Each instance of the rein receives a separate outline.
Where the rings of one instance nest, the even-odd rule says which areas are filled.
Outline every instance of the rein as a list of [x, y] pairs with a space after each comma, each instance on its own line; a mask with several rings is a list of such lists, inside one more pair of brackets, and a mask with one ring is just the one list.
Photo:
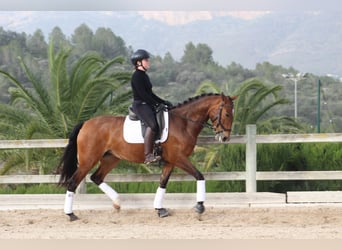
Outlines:
[[205, 127], [210, 129], [214, 129], [214, 126], [213, 126], [207, 122], [203, 123], [205, 122], [196, 121], [186, 117], [176, 114], [173, 112], [172, 112], [173, 110], [168, 111], [173, 113], [172, 114], [177, 116], [184, 120], [189, 121], [193, 123], [195, 123], [201, 125], [203, 127]]

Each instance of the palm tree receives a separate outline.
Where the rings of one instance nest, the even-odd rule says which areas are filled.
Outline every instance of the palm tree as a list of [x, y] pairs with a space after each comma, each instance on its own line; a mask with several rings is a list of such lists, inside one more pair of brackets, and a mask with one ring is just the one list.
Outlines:
[[[279, 84], [272, 87], [267, 86], [258, 79], [253, 78], [241, 83], [240, 87], [236, 90], [234, 95], [239, 95], [235, 103], [235, 113], [233, 133], [238, 134], [244, 134], [246, 125], [249, 124], [257, 124], [259, 134], [260, 133], [270, 133], [275, 132], [279, 133], [284, 132], [300, 132], [301, 127], [295, 120], [289, 117], [282, 116], [278, 117], [268, 117], [267, 112], [277, 105], [284, 105], [290, 102], [286, 99], [282, 98], [278, 98], [278, 93], [282, 88]], [[195, 94], [208, 93], [208, 92], [219, 93], [222, 91], [218, 85], [210, 81], [204, 81], [198, 88]], [[228, 89], [227, 85], [224, 89]]]
[[285, 116], [271, 117], [268, 116], [267, 112], [278, 105], [284, 105], [290, 102], [286, 99], [278, 97], [278, 93], [282, 88], [279, 84], [271, 87], [267, 86], [257, 79], [253, 78], [242, 83], [241, 87], [237, 90], [237, 94], [239, 97], [235, 102], [236, 115], [234, 121], [234, 133], [239, 134], [244, 134], [246, 125], [249, 124], [257, 124], [258, 133], [271, 133], [278, 132], [276, 133], [289, 132], [300, 132], [301, 126], [293, 119]]
[[[46, 83], [34, 75], [23, 59], [19, 58], [22, 69], [23, 69], [31, 87], [29, 87], [7, 72], [0, 70], [0, 74], [9, 80], [15, 86], [10, 89], [11, 101], [10, 105], [0, 104], [0, 136], [8, 139], [57, 138], [66, 138], [72, 129], [78, 122], [83, 121], [109, 110], [103, 106], [109, 106], [114, 114], [117, 109], [115, 103], [124, 103], [129, 97], [130, 90], [124, 88], [130, 76], [128, 72], [124, 72], [119, 66], [125, 61], [121, 56], [108, 61], [93, 53], [86, 54], [76, 61], [72, 63], [69, 70], [69, 58], [71, 50], [66, 50], [62, 49], [55, 54], [53, 43], [51, 40], [48, 54], [49, 70], [49, 81]], [[18, 157], [19, 153], [7, 155], [7, 160], [2, 172], [9, 170], [13, 164], [10, 162], [18, 163], [22, 157]], [[26, 156], [34, 160], [34, 155], [28, 155]], [[111, 98], [110, 102], [105, 102]], [[28, 163], [28, 158], [24, 162]]]
[[206, 93], [220, 93], [222, 91], [220, 86], [213, 82], [208, 80], [205, 80], [200, 84], [195, 93], [195, 95], [198, 95]]
[[[257, 124], [258, 133], [268, 133], [301, 132], [301, 126], [292, 118], [283, 116], [275, 117], [269, 117], [267, 112], [278, 105], [283, 105], [288, 103], [288, 100], [278, 97], [277, 93], [281, 90], [281, 85], [276, 85], [272, 87], [267, 86], [257, 79], [252, 78], [242, 83], [240, 87], [234, 94], [239, 96], [235, 101], [235, 114], [233, 126], [233, 134], [245, 134], [245, 129], [247, 124]], [[219, 152], [225, 149], [225, 145], [218, 145], [212, 146], [211, 144], [210, 148], [202, 147], [197, 147], [196, 151], [204, 155], [204, 170], [209, 170], [217, 161]], [[220, 87], [213, 82], [205, 81], [199, 87], [195, 93], [198, 94], [209, 92], [217, 93], [221, 92]], [[226, 85], [225, 88], [229, 88]]]

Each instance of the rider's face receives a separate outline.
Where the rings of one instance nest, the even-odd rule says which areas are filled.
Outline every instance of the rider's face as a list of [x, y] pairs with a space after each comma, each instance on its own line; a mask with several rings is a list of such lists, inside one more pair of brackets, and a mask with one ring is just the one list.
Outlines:
[[142, 65], [146, 70], [150, 68], [150, 64], [149, 59], [144, 59], [141, 61]]

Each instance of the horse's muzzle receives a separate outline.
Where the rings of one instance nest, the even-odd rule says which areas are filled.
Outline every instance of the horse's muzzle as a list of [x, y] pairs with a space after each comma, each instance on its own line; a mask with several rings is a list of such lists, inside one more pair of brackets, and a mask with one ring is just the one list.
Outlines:
[[226, 137], [228, 136], [223, 136], [222, 141], [225, 142], [231, 141], [230, 140], [230, 136]]
[[220, 143], [224, 142], [228, 142], [230, 140], [230, 136], [225, 136], [223, 132], [218, 132], [220, 133], [216, 133], [215, 138], [216, 141], [217, 139]]

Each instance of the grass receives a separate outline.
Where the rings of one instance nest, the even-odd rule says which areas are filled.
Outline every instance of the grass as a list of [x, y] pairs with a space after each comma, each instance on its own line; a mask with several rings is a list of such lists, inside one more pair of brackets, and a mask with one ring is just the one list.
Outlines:
[[[56, 186], [55, 184], [9, 184], [5, 185], [0, 185], [0, 194], [60, 194], [65, 193], [65, 188]], [[115, 189], [119, 193], [155, 193], [159, 185], [157, 182], [144, 182], [134, 183], [109, 183], [109, 185]], [[206, 181], [206, 192], [244, 192], [244, 181]], [[186, 182], [170, 182], [167, 187], [167, 193], [196, 193], [196, 181], [188, 181]], [[93, 194], [102, 193], [102, 191], [93, 183], [87, 183], [87, 193]]]

